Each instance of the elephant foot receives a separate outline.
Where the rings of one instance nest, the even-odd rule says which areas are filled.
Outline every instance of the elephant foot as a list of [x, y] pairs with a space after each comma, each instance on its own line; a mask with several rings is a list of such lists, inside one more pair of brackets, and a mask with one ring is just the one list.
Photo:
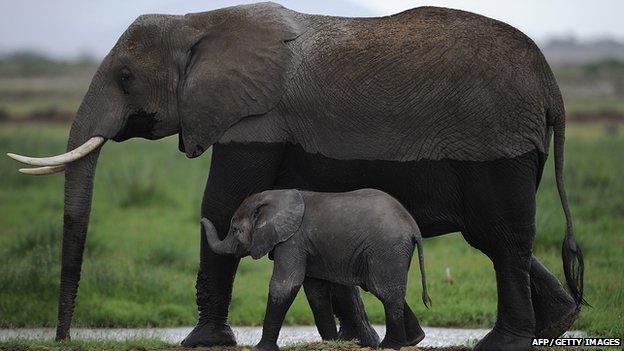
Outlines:
[[230, 326], [226, 324], [218, 324], [207, 322], [200, 322], [181, 343], [182, 346], [187, 347], [210, 346], [235, 346], [236, 342], [234, 334]]
[[578, 316], [580, 312], [580, 307], [574, 305], [570, 311], [562, 316], [557, 320], [546, 326], [536, 331], [536, 338], [557, 338], [570, 329], [572, 325]]
[[425, 333], [410, 309], [409, 313], [406, 313], [405, 320], [405, 331], [406, 337], [407, 343], [406, 341], [406, 346], [414, 346], [421, 342], [425, 337]]
[[535, 334], [537, 338], [556, 338], [560, 336], [569, 329], [578, 316], [580, 311], [580, 307], [547, 268], [540, 263], [534, 256], [531, 265], [531, 294], [532, 302], [535, 318]]
[[358, 340], [358, 344], [363, 347], [371, 347], [373, 348], [378, 346], [380, 342], [379, 336], [375, 330], [366, 320], [360, 328], [356, 328], [345, 323], [340, 325], [340, 329], [338, 333], [338, 340], [349, 341], [354, 339]]
[[274, 342], [263, 341], [261, 340], [257, 345], [252, 348], [252, 351], [278, 351], [279, 349], [278, 345]]
[[411, 333], [407, 334], [407, 341], [405, 346], [414, 346], [421, 342], [425, 337], [425, 333], [423, 332], [421, 328], [419, 332]]
[[355, 331], [351, 326], [348, 326], [341, 324], [339, 328], [338, 335], [338, 340], [349, 341], [357, 338]]
[[386, 349], [393, 349], [398, 350], [403, 347], [408, 345], [386, 338], [384, 338], [384, 340], [379, 344], [379, 348]]
[[497, 351], [513, 351], [536, 350], [532, 345], [533, 338], [515, 335], [501, 330], [495, 328], [488, 333], [484, 338], [480, 340], [474, 348], [475, 351], [486, 351], [490, 350]]

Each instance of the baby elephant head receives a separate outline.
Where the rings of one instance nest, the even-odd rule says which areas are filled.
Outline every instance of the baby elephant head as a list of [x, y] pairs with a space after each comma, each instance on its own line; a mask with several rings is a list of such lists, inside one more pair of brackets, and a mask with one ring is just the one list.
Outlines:
[[233, 216], [228, 233], [224, 240], [219, 240], [215, 227], [207, 218], [202, 218], [201, 222], [204, 227], [207, 240], [212, 251], [221, 255], [235, 255], [240, 257], [251, 255], [254, 259], [258, 259], [270, 252], [276, 245], [289, 239], [300, 227], [303, 217], [305, 207], [302, 196], [298, 190], [272, 190], [253, 195], [244, 200]]

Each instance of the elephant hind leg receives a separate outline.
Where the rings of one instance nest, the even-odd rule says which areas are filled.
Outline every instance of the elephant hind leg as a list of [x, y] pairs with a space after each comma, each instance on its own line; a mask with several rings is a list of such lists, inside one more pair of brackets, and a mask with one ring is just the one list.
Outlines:
[[[520, 350], [531, 349], [531, 343], [535, 335], [535, 317], [531, 297], [530, 271], [532, 256], [531, 248], [534, 235], [534, 225], [509, 226], [505, 225], [481, 229], [479, 239], [475, 240], [474, 236], [464, 233], [471, 245], [481, 250], [493, 261], [496, 277], [498, 301], [496, 322], [493, 329], [475, 346], [475, 350]], [[479, 245], [484, 238], [488, 238], [486, 245]]]
[[498, 298], [496, 322], [492, 331], [485, 336], [476, 346], [475, 350], [518, 350], [531, 349], [531, 342], [535, 335], [535, 316], [532, 301], [530, 275], [533, 243], [535, 236], [536, 183], [541, 165], [541, 156], [536, 150], [517, 157], [487, 161], [456, 164], [456, 171], [464, 189], [462, 196], [464, 216], [463, 236], [471, 245], [486, 254], [492, 261], [495, 269]]
[[332, 301], [332, 305], [334, 312], [340, 323], [340, 329], [338, 335], [339, 340], [350, 340], [357, 339], [360, 345], [366, 347], [377, 347], [380, 342], [379, 337], [375, 330], [369, 322], [358, 287], [331, 283]]
[[404, 304], [401, 298], [385, 299], [382, 298], [382, 302], [385, 310], [386, 328], [386, 334], [380, 345], [380, 348], [386, 348], [399, 349], [402, 347], [406, 346], [406, 337], [404, 315]]
[[[373, 278], [370, 287], [370, 292], [378, 298], [382, 303], [384, 307], [385, 316], [386, 332], [384, 338], [378, 347], [382, 348], [387, 348], [398, 349], [408, 345], [407, 333], [406, 328], [407, 322], [405, 318], [406, 314], [405, 307], [409, 308], [405, 302], [406, 276], [402, 277], [397, 276], [392, 278], [392, 282], [385, 279], [377, 279]], [[386, 272], [379, 274], [374, 272], [375, 268], [371, 268], [371, 277], [379, 276], [385, 277]], [[377, 264], [376, 268], [383, 265]]]
[[318, 331], [323, 340], [334, 340], [338, 339], [338, 335], [332, 307], [331, 292], [330, 282], [310, 277], [306, 277], [303, 284], [305, 294], [311, 308]]
[[404, 317], [406, 340], [406, 346], [412, 346], [416, 345], [424, 339], [425, 335], [424, 331], [421, 327], [417, 318], [411, 309], [406, 301], [404, 301]]

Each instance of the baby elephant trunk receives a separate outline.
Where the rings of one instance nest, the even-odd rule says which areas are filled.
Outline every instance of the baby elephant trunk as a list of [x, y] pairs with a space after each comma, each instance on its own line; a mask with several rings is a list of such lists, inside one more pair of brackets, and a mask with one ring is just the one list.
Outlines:
[[214, 226], [211, 221], [206, 218], [202, 218], [201, 222], [204, 228], [206, 238], [210, 247], [213, 252], [219, 255], [235, 255], [237, 246], [233, 235], [229, 234], [224, 240], [220, 240], [217, 234], [216, 228]]
[[418, 253], [419, 266], [421, 274], [422, 288], [422, 300], [426, 307], [430, 308], [432, 303], [430, 297], [428, 293], [424, 263], [424, 259], [422, 241], [422, 237], [417, 237], [415, 241], [416, 241], [416, 246]]

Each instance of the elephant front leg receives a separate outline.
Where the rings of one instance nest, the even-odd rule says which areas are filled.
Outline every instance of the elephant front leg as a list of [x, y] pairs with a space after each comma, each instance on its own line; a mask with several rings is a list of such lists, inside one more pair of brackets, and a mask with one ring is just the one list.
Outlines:
[[272, 282], [269, 294], [263, 327], [262, 337], [259, 343], [252, 349], [255, 351], [274, 351], [279, 350], [277, 343], [278, 338], [286, 313], [294, 300], [300, 287], [300, 284], [295, 286], [287, 286], [283, 284], [274, 284]]
[[[232, 286], [239, 260], [236, 258], [217, 255], [210, 250], [203, 232], [201, 236], [200, 265], [196, 283], [196, 298], [199, 314], [199, 321], [191, 333], [181, 342], [184, 347], [208, 346], [231, 346], [236, 345], [235, 335], [228, 323], [228, 310], [231, 300]], [[210, 218], [206, 212], [201, 215]]]
[[[274, 184], [282, 157], [283, 144], [264, 144], [254, 143], [242, 144], [230, 143], [213, 145], [212, 163], [202, 202], [201, 216], [208, 218], [214, 225], [221, 240], [226, 235], [231, 217], [244, 198], [252, 194], [272, 188]], [[236, 343], [234, 335], [228, 323], [228, 311], [231, 299], [232, 287], [239, 259], [217, 255], [210, 250], [202, 229], [200, 243], [200, 262], [196, 285], [199, 316], [198, 324], [182, 342], [183, 346], [188, 347], [222, 345], [232, 345]]]
[[268, 300], [264, 319], [262, 337], [260, 341], [253, 349], [253, 351], [275, 351], [279, 350], [277, 343], [278, 337], [286, 314], [297, 294], [305, 278], [305, 254], [284, 248], [281, 252], [276, 249], [274, 252], [274, 269], [270, 284]]

